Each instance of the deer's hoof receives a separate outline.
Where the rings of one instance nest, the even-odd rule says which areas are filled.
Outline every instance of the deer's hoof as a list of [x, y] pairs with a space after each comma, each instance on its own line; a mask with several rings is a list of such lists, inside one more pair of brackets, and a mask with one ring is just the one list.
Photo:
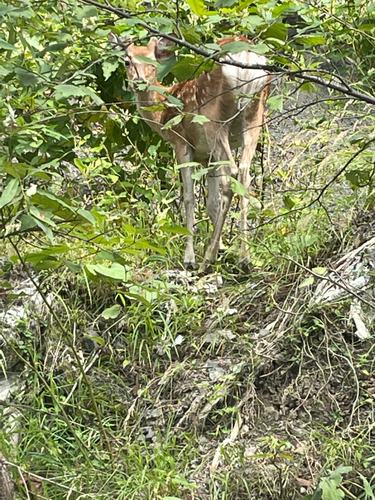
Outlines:
[[187, 270], [195, 270], [197, 267], [195, 262], [184, 262], [184, 268]]
[[213, 273], [213, 269], [212, 265], [208, 262], [203, 262], [200, 266], [198, 272], [199, 275], [205, 275]]

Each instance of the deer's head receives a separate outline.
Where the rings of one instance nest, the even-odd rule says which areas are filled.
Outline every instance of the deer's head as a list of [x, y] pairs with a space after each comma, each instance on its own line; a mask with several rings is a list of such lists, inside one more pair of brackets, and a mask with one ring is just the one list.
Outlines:
[[134, 89], [145, 89], [150, 85], [157, 84], [157, 79], [156, 74], [159, 63], [173, 54], [165, 48], [174, 44], [165, 39], [159, 39], [155, 37], [150, 38], [148, 45], [144, 46], [138, 46], [130, 42], [130, 38], [122, 38], [110, 32], [109, 40], [115, 47], [125, 51], [124, 57], [127, 70], [127, 74], [129, 82]]

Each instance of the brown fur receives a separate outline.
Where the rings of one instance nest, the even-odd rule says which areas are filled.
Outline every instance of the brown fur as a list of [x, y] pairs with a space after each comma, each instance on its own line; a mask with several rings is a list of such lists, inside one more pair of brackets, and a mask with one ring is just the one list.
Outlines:
[[[204, 73], [195, 79], [178, 83], [168, 88], [160, 85], [156, 78], [156, 66], [137, 59], [138, 55], [155, 60], [160, 60], [171, 54], [165, 48], [171, 43], [152, 38], [147, 46], [136, 46], [132, 44], [127, 48], [126, 55], [128, 62], [128, 77], [133, 87], [139, 112], [149, 125], [174, 146], [178, 164], [197, 162], [207, 165], [217, 162], [226, 164], [212, 167], [208, 175], [208, 194], [207, 209], [215, 229], [200, 269], [205, 272], [215, 260], [218, 251], [221, 246], [221, 234], [225, 219], [233, 194], [231, 186], [230, 176], [237, 177], [247, 190], [250, 186], [249, 166], [256, 147], [263, 122], [265, 104], [269, 94], [269, 77], [261, 70], [248, 70], [222, 64], [209, 73]], [[195, 268], [195, 258], [193, 244], [194, 212], [194, 187], [192, 177], [193, 167], [189, 166], [181, 169], [183, 180], [187, 227], [191, 233], [187, 240], [184, 263], [186, 267]], [[248, 51], [226, 57], [246, 63], [264, 64], [265, 59], [250, 52], [251, 45]], [[241, 201], [241, 217], [240, 222], [243, 233], [247, 232], [247, 213], [248, 199], [244, 196]], [[172, 128], [163, 129], [164, 124], [182, 112], [184, 113], [183, 120]], [[235, 164], [231, 150], [243, 145], [242, 158], [239, 167]], [[166, 92], [183, 102], [183, 110], [172, 106], [165, 94]], [[236, 41], [249, 42], [244, 36], [238, 36], [222, 40], [218, 42], [222, 46], [230, 42]], [[203, 115], [210, 120], [202, 125], [192, 121], [192, 115]], [[241, 245], [242, 260], [248, 260], [248, 249], [245, 241]], [[165, 103], [165, 108], [158, 111], [151, 111], [145, 108]], [[254, 93], [253, 97], [243, 98], [243, 89], [252, 89]], [[150, 85], [159, 87], [160, 91], [150, 89]]]

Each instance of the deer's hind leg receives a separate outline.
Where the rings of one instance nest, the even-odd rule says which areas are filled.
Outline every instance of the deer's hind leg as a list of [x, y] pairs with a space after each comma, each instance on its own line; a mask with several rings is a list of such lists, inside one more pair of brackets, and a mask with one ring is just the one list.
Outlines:
[[[184, 258], [184, 267], [187, 269], [196, 269], [196, 262], [194, 248], [194, 239], [193, 235], [194, 227], [195, 198], [194, 187], [194, 182], [192, 175], [194, 172], [194, 167], [189, 166], [187, 167], [181, 168], [181, 173], [183, 184], [183, 200], [185, 209], [186, 227], [190, 233], [190, 234], [186, 236], [186, 242]], [[192, 161], [193, 157], [191, 147], [183, 141], [176, 143], [175, 146], [176, 158], [178, 164], [188, 163]]]
[[[248, 194], [251, 186], [251, 180], [250, 170], [251, 162], [255, 153], [263, 123], [265, 104], [262, 93], [256, 97], [245, 111], [245, 116], [243, 132], [243, 148], [242, 155], [239, 167], [239, 181], [243, 184]], [[241, 238], [240, 255], [241, 263], [247, 266], [250, 262], [249, 248], [248, 244], [249, 234], [248, 220], [247, 216], [248, 212], [249, 200], [249, 196], [242, 196], [240, 200], [240, 222]]]

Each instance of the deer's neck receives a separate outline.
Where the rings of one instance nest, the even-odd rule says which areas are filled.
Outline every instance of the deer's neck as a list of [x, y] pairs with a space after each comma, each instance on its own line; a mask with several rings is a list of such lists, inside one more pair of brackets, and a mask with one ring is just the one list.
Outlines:
[[166, 100], [165, 96], [161, 93], [170, 89], [159, 84], [156, 80], [152, 85], [160, 88], [161, 92], [159, 92], [156, 90], [135, 90], [135, 96], [137, 108], [140, 114], [149, 125], [153, 129], [163, 136], [163, 133], [161, 129], [163, 125], [162, 120], [162, 116], [165, 110], [164, 109], [156, 110], [146, 109], [148, 108], [161, 106]]

